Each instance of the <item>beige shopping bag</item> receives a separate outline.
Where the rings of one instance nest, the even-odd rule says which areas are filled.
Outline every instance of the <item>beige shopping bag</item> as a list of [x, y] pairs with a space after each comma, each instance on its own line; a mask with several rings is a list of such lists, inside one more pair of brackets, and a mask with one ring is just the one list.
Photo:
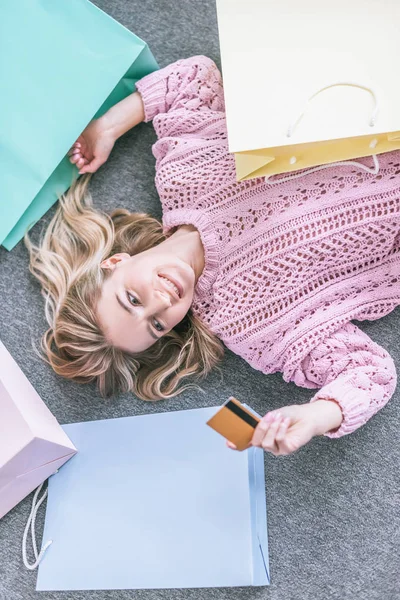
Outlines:
[[238, 181], [294, 171], [317, 165], [400, 149], [400, 79], [397, 74], [397, 61], [400, 54], [400, 0], [276, 0], [217, 0], [218, 21], [230, 152], [235, 153], [237, 176]]

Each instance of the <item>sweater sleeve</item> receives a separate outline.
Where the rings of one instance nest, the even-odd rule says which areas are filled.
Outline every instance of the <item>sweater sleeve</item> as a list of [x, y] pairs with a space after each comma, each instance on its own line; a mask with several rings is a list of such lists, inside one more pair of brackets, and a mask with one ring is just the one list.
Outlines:
[[394, 392], [397, 381], [396, 370], [393, 360], [387, 351], [374, 342], [363, 332], [352, 323], [348, 323], [313, 349], [291, 374], [284, 374], [285, 379], [304, 387], [323, 387], [312, 397], [311, 402], [323, 399], [330, 399], [336, 401], [342, 410], [343, 418], [341, 425], [337, 430], [329, 432], [325, 435], [332, 438], [337, 438], [352, 432], [364, 424], [389, 401]]
[[147, 75], [136, 83], [137, 90], [141, 95], [144, 104], [145, 122], [151, 121], [156, 115], [183, 108], [195, 111], [206, 110], [225, 111], [222, 80], [220, 72], [212, 60], [204, 56], [195, 56], [187, 59], [182, 59], [162, 69]]

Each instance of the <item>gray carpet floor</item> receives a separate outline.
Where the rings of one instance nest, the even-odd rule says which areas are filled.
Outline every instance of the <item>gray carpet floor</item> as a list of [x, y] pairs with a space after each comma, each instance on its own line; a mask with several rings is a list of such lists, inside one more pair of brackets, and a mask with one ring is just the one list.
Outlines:
[[[400, 395], [398, 390], [389, 404], [365, 426], [353, 434], [335, 441], [319, 438], [294, 455], [278, 459], [265, 455], [270, 557], [272, 584], [267, 588], [41, 593], [43, 599], [87, 600], [91, 599], [146, 600], [166, 599], [261, 600], [394, 600], [400, 597], [399, 443]], [[82, 386], [59, 379], [32, 351], [32, 340], [38, 340], [45, 327], [42, 302], [37, 283], [29, 276], [27, 252], [21, 242], [11, 253], [0, 248], [0, 337], [58, 420], [65, 423], [216, 405], [232, 394], [251, 405], [260, 413], [289, 403], [306, 402], [311, 394], [283, 381], [280, 375], [266, 376], [253, 370], [241, 359], [227, 351], [221, 374], [215, 373], [203, 384], [203, 392], [188, 393], [165, 403], [145, 403], [128, 394], [113, 400], [102, 400], [92, 386]], [[95, 0], [98, 6], [148, 42], [161, 67], [181, 58], [204, 53], [221, 66], [214, 0]], [[105, 210], [120, 206], [160, 215], [160, 206], [154, 184], [154, 159], [150, 149], [156, 138], [151, 124], [142, 124], [119, 140], [108, 162], [93, 178], [91, 188], [96, 204]], [[35, 590], [36, 574], [25, 570], [21, 557], [21, 540], [31, 501], [29, 496], [0, 521], [0, 600], [29, 600], [40, 596]], [[382, 320], [359, 324], [372, 338], [390, 351], [400, 366], [400, 313], [398, 309]], [[38, 518], [38, 532], [42, 532], [43, 518]]]

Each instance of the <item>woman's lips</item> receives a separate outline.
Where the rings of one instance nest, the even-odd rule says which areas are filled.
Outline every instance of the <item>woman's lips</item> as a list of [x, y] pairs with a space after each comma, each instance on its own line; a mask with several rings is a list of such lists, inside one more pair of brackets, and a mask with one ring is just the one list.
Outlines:
[[183, 289], [181, 283], [179, 282], [174, 278], [169, 275], [167, 275], [163, 273], [159, 273], [158, 276], [165, 281], [165, 284], [168, 288], [170, 290], [175, 294], [178, 299], [182, 298], [183, 294]]

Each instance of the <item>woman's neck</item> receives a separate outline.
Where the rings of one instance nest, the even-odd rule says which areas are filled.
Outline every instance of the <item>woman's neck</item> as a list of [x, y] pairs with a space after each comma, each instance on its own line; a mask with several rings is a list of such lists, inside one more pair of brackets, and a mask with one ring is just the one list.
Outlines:
[[184, 261], [191, 265], [194, 271], [197, 281], [203, 272], [205, 264], [205, 254], [199, 231], [191, 224], [179, 226], [174, 233], [163, 242], [166, 246]]

